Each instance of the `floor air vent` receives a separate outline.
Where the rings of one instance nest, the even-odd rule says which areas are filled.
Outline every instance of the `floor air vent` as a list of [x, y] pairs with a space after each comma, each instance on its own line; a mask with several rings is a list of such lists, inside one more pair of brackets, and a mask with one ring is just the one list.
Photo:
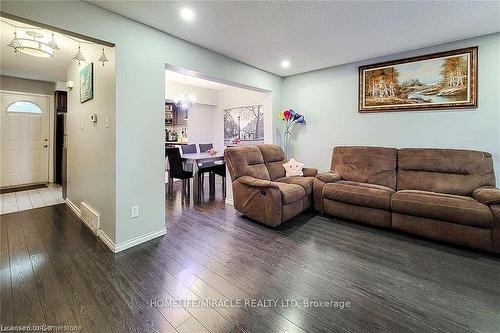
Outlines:
[[95, 234], [99, 228], [100, 230], [100, 215], [91, 208], [85, 203], [81, 201], [81, 219]]

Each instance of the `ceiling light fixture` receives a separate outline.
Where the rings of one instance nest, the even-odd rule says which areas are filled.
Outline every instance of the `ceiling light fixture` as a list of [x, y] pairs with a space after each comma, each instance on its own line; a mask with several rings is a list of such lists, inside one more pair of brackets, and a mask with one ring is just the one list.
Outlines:
[[174, 102], [176, 106], [181, 108], [185, 110], [191, 108], [196, 102], [196, 96], [192, 95], [193, 94], [188, 95], [186, 91], [186, 90], [182, 91], [184, 92], [174, 97]]
[[17, 37], [17, 31], [14, 32], [14, 37], [7, 45], [8, 47], [12, 47], [14, 49], [14, 53], [18, 53], [17, 48], [19, 48], [21, 45]]
[[104, 49], [103, 47], [102, 52], [102, 53], [98, 61], [101, 62], [102, 62], [102, 66], [104, 67], [105, 62], [108, 62], [108, 60], [105, 54]]
[[[184, 88], [183, 92], [173, 98], [175, 105], [180, 108], [184, 110], [186, 110], [192, 107], [196, 102], [196, 96], [191, 94], [187, 94], [186, 88]], [[185, 87], [186, 85], [186, 77], [184, 74], [183, 79], [183, 83]]]
[[288, 68], [290, 65], [290, 61], [288, 60], [283, 60], [281, 63], [281, 67], [286, 68]]
[[85, 59], [81, 51], [81, 46], [79, 46], [78, 49], [78, 51], [73, 59], [76, 60], [77, 60], [79, 65], [81, 64], [81, 61], [85, 61]]
[[54, 37], [54, 33], [52, 33], [52, 36], [50, 42], [47, 44], [55, 50], [59, 50], [59, 48], [56, 42]]
[[[12, 47], [15, 53], [22, 53], [38, 57], [53, 57], [55, 51], [60, 49], [58, 44], [56, 41], [55, 33], [37, 27], [31, 26], [28, 27], [15, 24], [0, 18], [0, 22], [13, 28], [14, 32], [14, 37], [7, 45], [8, 47]], [[78, 43], [78, 50], [73, 59], [77, 61], [79, 65], [86, 60], [81, 50], [81, 44], [99, 45], [92, 42], [78, 39], [68, 35], [63, 35], [59, 34], [57, 38], [60, 39], [66, 38]], [[102, 62], [103, 67], [108, 60], [104, 48], [102, 48], [102, 52], [98, 61]], [[38, 31], [51, 34], [51, 39], [47, 42], [39, 40], [46, 36]], [[18, 35], [18, 30], [32, 38], [19, 38]]]
[[181, 17], [186, 21], [191, 21], [194, 19], [195, 15], [194, 11], [192, 9], [188, 8], [182, 8], [180, 12]]
[[26, 31], [27, 35], [34, 39], [22, 38], [17, 38], [17, 32], [14, 32], [14, 38], [7, 46], [14, 48], [15, 53], [19, 52], [25, 54], [37, 57], [52, 57], [54, 52], [54, 48], [49, 44], [36, 39], [43, 38], [43, 34], [33, 31]]

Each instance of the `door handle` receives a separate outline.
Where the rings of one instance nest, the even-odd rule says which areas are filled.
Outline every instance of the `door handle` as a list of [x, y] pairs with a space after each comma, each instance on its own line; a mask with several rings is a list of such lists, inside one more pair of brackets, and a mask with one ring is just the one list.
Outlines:
[[42, 141], [47, 142], [49, 140], [46, 138]]
[[46, 144], [44, 144], [43, 147], [46, 148], [49, 146]]

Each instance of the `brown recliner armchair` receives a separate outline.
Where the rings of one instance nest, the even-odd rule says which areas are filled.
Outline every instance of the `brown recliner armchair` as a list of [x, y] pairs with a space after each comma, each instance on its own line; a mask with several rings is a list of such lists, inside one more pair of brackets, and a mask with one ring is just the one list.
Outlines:
[[283, 165], [287, 160], [280, 146], [269, 144], [264, 145], [232, 147], [226, 149], [224, 155], [232, 181], [234, 206], [236, 210], [249, 217], [264, 224], [274, 227], [292, 218], [311, 206], [313, 201], [312, 197], [313, 185], [317, 170], [312, 168], [303, 168], [304, 177], [287, 177]]

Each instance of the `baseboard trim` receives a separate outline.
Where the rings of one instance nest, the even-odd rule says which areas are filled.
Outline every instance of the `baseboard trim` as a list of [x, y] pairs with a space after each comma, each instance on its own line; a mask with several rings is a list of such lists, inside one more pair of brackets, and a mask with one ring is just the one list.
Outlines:
[[98, 235], [101, 240], [109, 247], [112, 252], [117, 253], [138, 245], [158, 237], [165, 235], [167, 232], [166, 227], [159, 230], [147, 233], [143, 235], [137, 236], [123, 242], [118, 243], [114, 243], [110, 237], [102, 230], [98, 230]]
[[78, 208], [70, 199], [66, 198], [66, 203], [77, 216], [82, 223], [93, 233], [97, 235], [99, 230], [94, 230], [81, 216], [81, 209]]
[[77, 216], [81, 221], [81, 210], [68, 198], [66, 198], [65, 201], [67, 205]]
[[98, 237], [102, 240], [105, 245], [114, 253], [117, 253], [115, 244], [112, 240], [105, 232], [100, 229], [97, 232]]
[[226, 197], [225, 202], [226, 204], [234, 206], [234, 203], [233, 198]]
[[[166, 227], [164, 227], [157, 231], [153, 231], [130, 239], [119, 243], [114, 243], [111, 237], [105, 233], [102, 229], [98, 229], [95, 233], [103, 242], [113, 253], [117, 253], [140, 244], [161, 236], [165, 235], [167, 232]], [[70, 199], [66, 198], [66, 202], [67, 206], [71, 209], [80, 220], [84, 224], [92, 231], [92, 230], [81, 218], [81, 211]]]

